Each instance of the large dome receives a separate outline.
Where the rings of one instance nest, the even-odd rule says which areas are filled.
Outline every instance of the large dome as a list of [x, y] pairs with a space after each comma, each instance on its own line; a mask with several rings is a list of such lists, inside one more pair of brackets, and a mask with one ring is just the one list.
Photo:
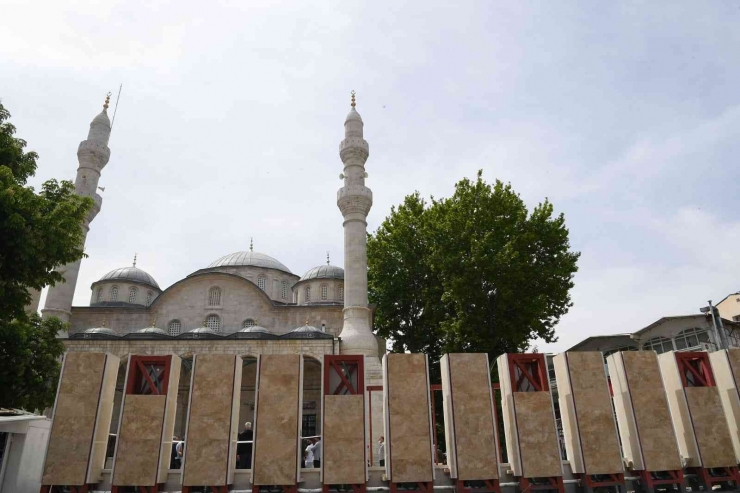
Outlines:
[[267, 255], [252, 251], [243, 251], [232, 253], [222, 257], [210, 264], [207, 268], [227, 267], [238, 266], [250, 266], [267, 268], [279, 270], [292, 274], [292, 272], [283, 264], [277, 260]]
[[327, 264], [312, 268], [303, 275], [300, 279], [300, 281], [315, 279], [337, 279], [344, 280], [344, 270], [340, 267]]
[[113, 270], [101, 277], [99, 281], [109, 281], [114, 280], [139, 282], [150, 285], [160, 290], [159, 286], [153, 277], [149, 274], [141, 269], [131, 266], [133, 267], [126, 267]]

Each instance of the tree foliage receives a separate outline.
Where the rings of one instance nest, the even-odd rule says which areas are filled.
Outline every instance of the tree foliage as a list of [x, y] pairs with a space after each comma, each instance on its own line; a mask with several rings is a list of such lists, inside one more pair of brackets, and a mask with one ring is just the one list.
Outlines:
[[407, 196], [402, 204], [394, 208], [376, 232], [368, 237], [369, 297], [377, 306], [374, 325], [379, 335], [392, 340], [393, 351], [424, 351], [435, 361], [446, 352], [487, 352], [493, 356], [527, 349], [533, 339], [540, 338], [549, 342], [556, 341], [554, 327], [572, 304], [569, 292], [572, 287], [579, 253], [571, 251], [564, 216], [554, 216], [552, 204], [546, 200], [530, 211], [510, 186], [497, 180], [493, 185], [486, 184], [480, 171], [475, 181], [464, 179], [457, 183], [454, 194], [449, 198], [427, 202], [417, 193]]
[[74, 184], [68, 181], [49, 180], [43, 184], [39, 193], [26, 184], [28, 179], [35, 174], [37, 153], [24, 151], [27, 142], [14, 136], [16, 128], [8, 121], [10, 114], [0, 103], [0, 321], [25, 317], [24, 308], [30, 301], [29, 288], [38, 289], [63, 281], [62, 275], [52, 269], [58, 266], [75, 261], [83, 257], [83, 232], [81, 227], [85, 216], [92, 206], [92, 199], [74, 194]]
[[36, 314], [32, 314], [25, 320], [0, 321], [0, 396], [0, 406], [11, 408], [21, 408], [29, 410], [42, 410], [53, 405], [56, 392], [56, 387], [61, 363], [60, 358], [65, 349], [61, 341], [56, 337], [58, 332], [66, 328], [64, 323], [56, 317], [43, 320]]
[[53, 404], [59, 369], [59, 357], [64, 351], [64, 345], [55, 337], [60, 330], [66, 330], [66, 324], [55, 318], [43, 321], [35, 314], [29, 316], [24, 312], [31, 299], [29, 289], [41, 290], [45, 286], [63, 282], [63, 276], [53, 270], [58, 266], [77, 261], [83, 256], [83, 220], [93, 204], [91, 198], [75, 195], [72, 182], [51, 180], [44, 183], [38, 193], [26, 183], [35, 174], [37, 153], [25, 151], [26, 142], [14, 136], [16, 128], [8, 121], [10, 113], [0, 103], [0, 406], [25, 408], [31, 410], [42, 409]]

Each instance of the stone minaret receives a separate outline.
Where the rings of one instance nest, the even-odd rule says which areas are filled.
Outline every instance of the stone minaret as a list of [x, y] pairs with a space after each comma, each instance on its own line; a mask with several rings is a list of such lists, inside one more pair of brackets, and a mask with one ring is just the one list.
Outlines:
[[367, 290], [367, 276], [366, 219], [372, 204], [372, 191], [364, 185], [366, 176], [364, 165], [369, 155], [369, 145], [363, 138], [363, 122], [355, 107], [355, 95], [353, 90], [352, 97], [351, 110], [345, 121], [345, 138], [340, 144], [340, 156], [345, 169], [341, 176], [344, 180], [344, 186], [338, 190], [337, 204], [344, 218], [344, 263], [345, 267], [343, 325], [340, 350], [341, 354], [361, 354], [378, 357], [377, 343], [371, 329]]
[[[77, 154], [79, 164], [75, 184], [75, 190], [78, 195], [93, 197], [94, 204], [84, 221], [83, 228], [85, 239], [89, 230], [89, 225], [99, 212], [102, 204], [102, 197], [96, 193], [101, 171], [109, 161], [110, 153], [108, 145], [111, 129], [111, 123], [107, 114], [110, 97], [110, 93], [106, 98], [102, 112], [94, 118], [90, 126], [87, 140], [82, 141], [79, 145]], [[65, 282], [49, 288], [44, 308], [42, 312], [43, 318], [55, 316], [65, 321], [69, 321], [71, 314], [71, 308], [81, 262], [79, 260], [56, 269], [65, 277]]]

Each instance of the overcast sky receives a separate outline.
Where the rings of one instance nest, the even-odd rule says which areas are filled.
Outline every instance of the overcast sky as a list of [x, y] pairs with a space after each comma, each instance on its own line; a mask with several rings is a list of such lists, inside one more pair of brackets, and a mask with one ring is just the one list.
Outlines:
[[351, 90], [355, 89], [371, 151], [367, 169], [375, 201], [368, 220], [372, 231], [404, 196], [418, 189], [424, 196], [449, 197], [456, 181], [483, 168], [485, 179], [509, 181], [531, 207], [547, 197], [565, 214], [573, 248], [582, 252], [571, 311], [557, 327], [559, 343], [539, 345], [540, 350], [561, 351], [590, 335], [636, 331], [663, 316], [694, 313], [710, 299], [717, 301], [740, 288], [738, 161], [740, 154], [740, 1], [575, 2], [471, 1], [366, 2], [328, 1], [52, 1], [4, 0], [0, 33], [0, 95], [19, 133], [41, 157], [34, 186], [49, 178], [73, 179], [77, 165], [76, 150], [108, 92], [123, 89], [110, 143], [111, 158], [101, 177], [103, 209], [91, 226], [74, 304], [88, 305], [91, 283], [113, 268], [130, 265], [136, 251], [139, 263], [164, 288], [225, 254], [248, 249], [251, 236], [256, 250], [277, 258], [298, 275], [323, 262], [329, 249], [333, 264], [343, 265], [343, 221], [335, 202], [342, 165], [338, 153]]

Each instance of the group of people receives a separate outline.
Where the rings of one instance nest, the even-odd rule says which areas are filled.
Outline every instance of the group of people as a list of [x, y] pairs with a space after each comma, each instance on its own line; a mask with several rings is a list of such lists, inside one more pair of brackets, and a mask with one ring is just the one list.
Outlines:
[[319, 468], [321, 464], [322, 444], [321, 437], [312, 437], [306, 439], [308, 444], [305, 449], [303, 455], [305, 468]]

